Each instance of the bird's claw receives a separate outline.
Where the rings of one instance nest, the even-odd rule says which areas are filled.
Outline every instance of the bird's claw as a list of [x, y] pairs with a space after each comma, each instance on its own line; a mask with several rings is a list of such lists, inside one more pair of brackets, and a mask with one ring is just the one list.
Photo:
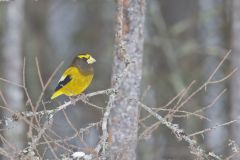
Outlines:
[[69, 97], [70, 101], [72, 105], [76, 105], [77, 100], [75, 100], [77, 99], [73, 97]]
[[79, 95], [78, 98], [85, 103], [89, 101], [89, 100], [86, 94], [83, 93]]
[[69, 97], [70, 100], [72, 105], [75, 105], [78, 100], [80, 100], [85, 103], [87, 103], [89, 100], [86, 94], [83, 93], [81, 94], [74, 98], [75, 97]]

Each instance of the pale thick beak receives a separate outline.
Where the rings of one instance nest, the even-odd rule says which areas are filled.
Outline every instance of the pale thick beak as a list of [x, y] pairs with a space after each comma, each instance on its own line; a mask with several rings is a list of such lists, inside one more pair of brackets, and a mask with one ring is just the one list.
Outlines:
[[90, 57], [87, 61], [88, 64], [92, 64], [96, 62], [96, 60], [92, 57]]

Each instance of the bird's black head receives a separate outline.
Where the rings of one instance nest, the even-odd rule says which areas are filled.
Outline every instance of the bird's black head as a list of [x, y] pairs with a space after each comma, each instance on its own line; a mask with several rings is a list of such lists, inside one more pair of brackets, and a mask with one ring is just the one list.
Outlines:
[[88, 64], [92, 64], [96, 62], [96, 61], [91, 55], [87, 53], [88, 54], [81, 54], [76, 57], [78, 58], [88, 63]]
[[72, 64], [72, 66], [74, 66], [78, 68], [82, 73], [87, 74], [93, 73], [93, 68], [92, 64], [96, 62], [96, 60], [89, 54], [81, 54], [77, 56], [76, 56], [73, 61]]

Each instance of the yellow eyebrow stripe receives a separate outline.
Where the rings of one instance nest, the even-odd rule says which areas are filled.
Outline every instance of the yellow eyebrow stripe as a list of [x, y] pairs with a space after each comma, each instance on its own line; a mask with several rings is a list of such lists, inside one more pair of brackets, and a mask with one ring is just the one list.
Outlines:
[[90, 57], [90, 55], [88, 54], [84, 54], [86, 55], [81, 55], [77, 56], [80, 58], [84, 58], [89, 59]]

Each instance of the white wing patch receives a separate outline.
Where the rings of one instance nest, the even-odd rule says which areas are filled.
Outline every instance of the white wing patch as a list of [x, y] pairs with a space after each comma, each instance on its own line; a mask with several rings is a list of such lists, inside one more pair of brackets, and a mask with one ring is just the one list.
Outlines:
[[58, 82], [64, 81], [64, 80], [66, 77], [66, 75], [62, 75], [62, 76]]

